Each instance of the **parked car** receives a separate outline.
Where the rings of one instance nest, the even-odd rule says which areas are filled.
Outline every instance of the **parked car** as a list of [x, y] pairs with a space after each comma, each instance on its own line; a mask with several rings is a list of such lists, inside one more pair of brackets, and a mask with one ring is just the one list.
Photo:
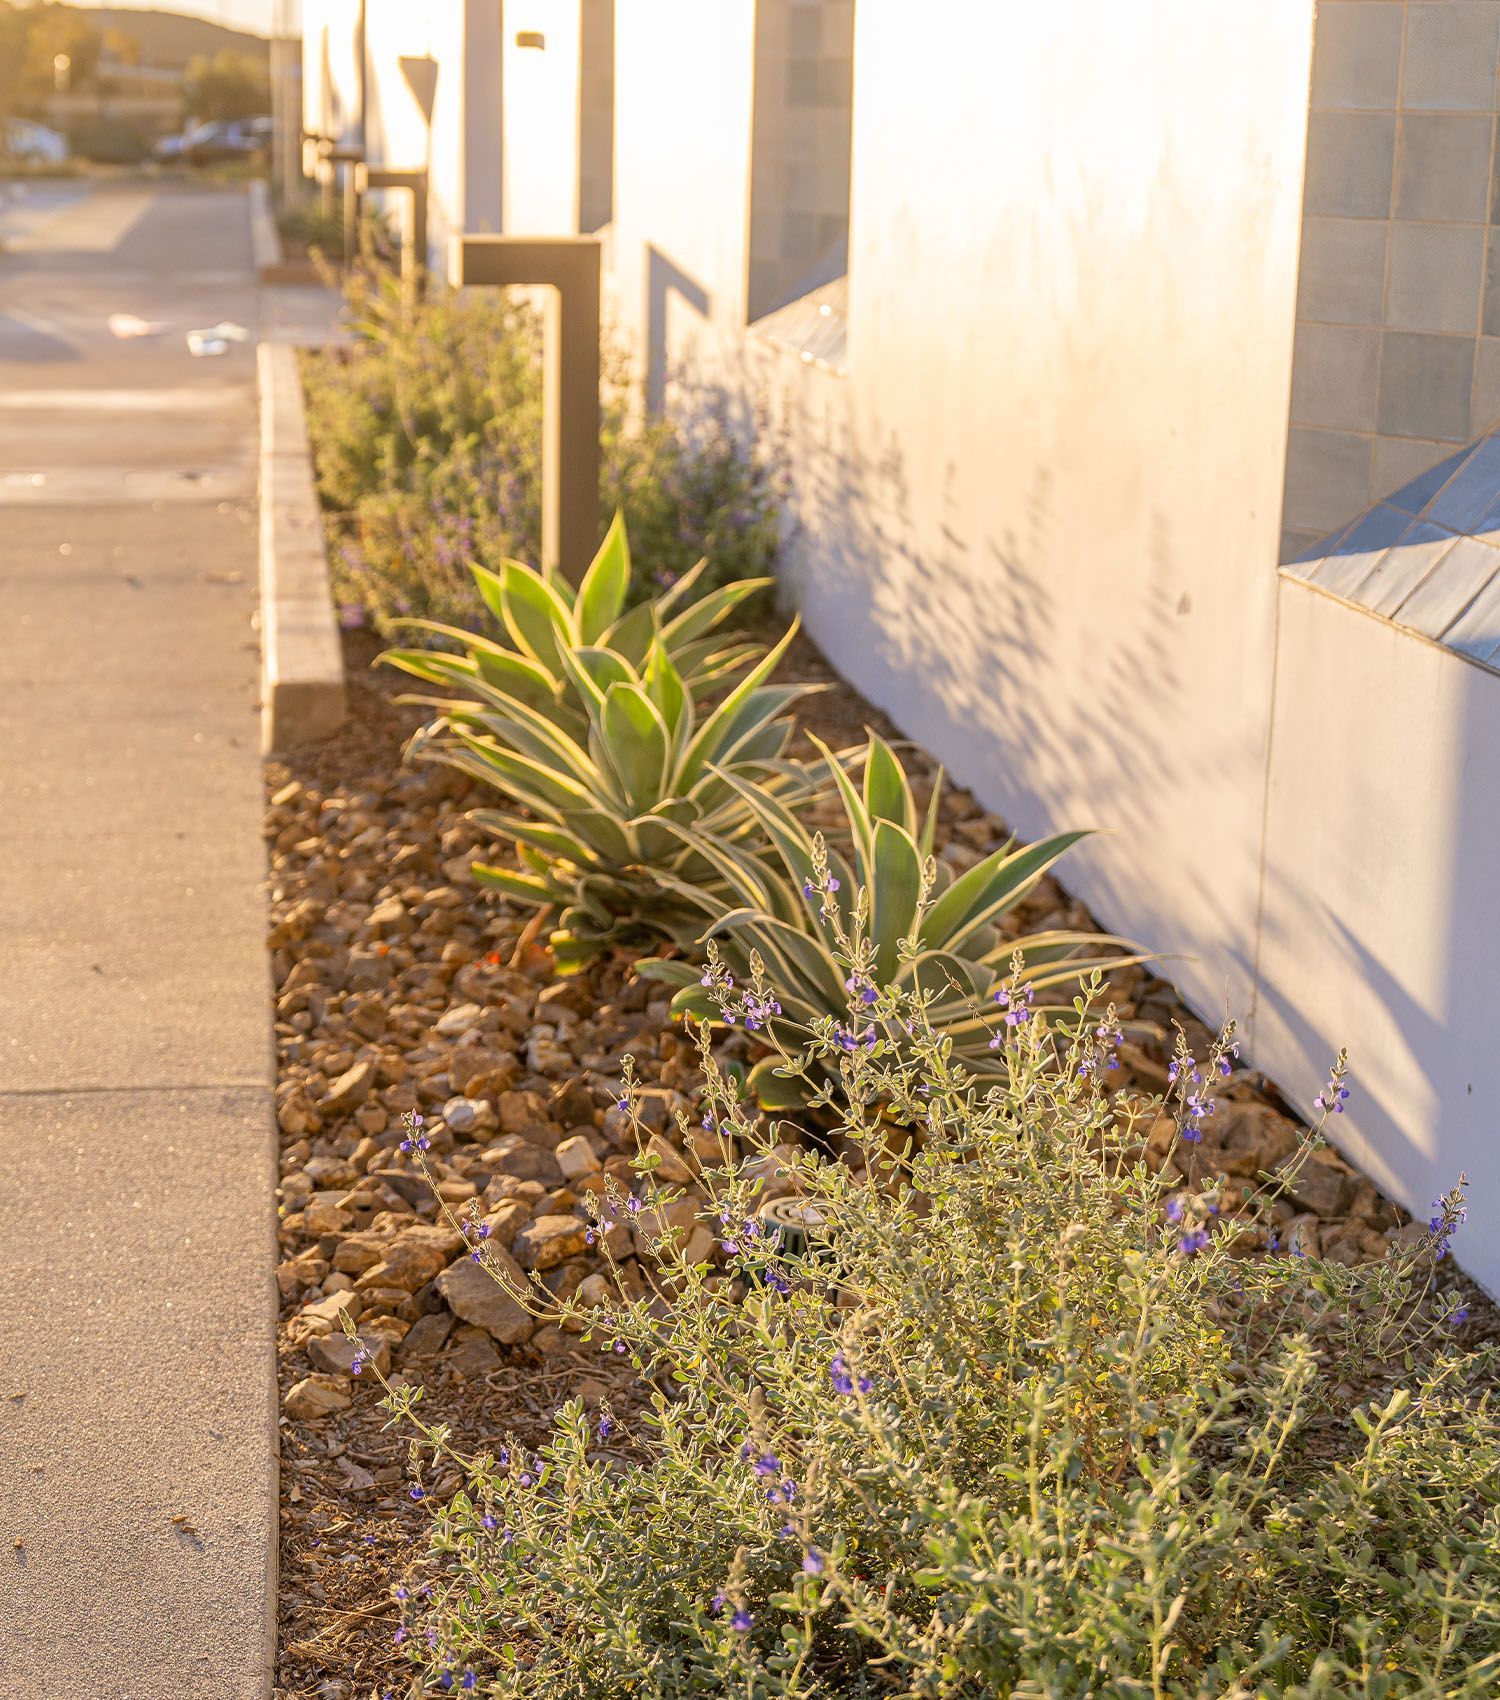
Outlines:
[[0, 118], [0, 158], [30, 164], [61, 164], [68, 159], [69, 145], [64, 135], [31, 120], [17, 117]]
[[250, 157], [268, 151], [271, 143], [272, 121], [268, 116], [225, 121], [208, 121], [192, 127], [179, 135], [164, 137], [156, 143], [153, 153], [158, 162], [206, 165]]

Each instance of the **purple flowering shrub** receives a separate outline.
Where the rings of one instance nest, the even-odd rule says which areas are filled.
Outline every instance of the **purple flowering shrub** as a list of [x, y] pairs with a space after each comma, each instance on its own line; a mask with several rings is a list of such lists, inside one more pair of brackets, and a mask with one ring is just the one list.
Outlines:
[[[537, 313], [510, 291], [480, 290], [461, 295], [435, 287], [415, 310], [403, 304], [399, 282], [388, 271], [357, 270], [347, 285], [354, 344], [305, 354], [303, 372], [317, 480], [329, 530], [336, 601], [385, 634], [406, 618], [426, 618], [474, 632], [491, 629], [492, 616], [468, 569], [470, 562], [499, 572], [507, 559], [538, 560], [541, 534], [541, 331]], [[685, 406], [679, 417], [640, 417], [618, 356], [608, 355], [603, 399], [600, 528], [621, 508], [636, 539], [638, 564], [627, 593], [633, 604], [670, 587], [704, 555], [710, 563], [699, 590], [766, 574], [779, 543], [778, 477], [770, 448], [748, 448], [716, 398]]]
[[[1070, 1022], [1002, 1024], [1006, 1080], [980, 1087], [927, 1019], [921, 996], [880, 988], [912, 1030], [900, 1055], [855, 1047], [843, 1077], [837, 1158], [772, 1142], [703, 1043], [708, 1128], [722, 1143], [694, 1238], [668, 1220], [673, 1196], [644, 1158], [636, 1187], [601, 1200], [593, 1232], [610, 1265], [624, 1228], [644, 1232], [660, 1257], [652, 1291], [592, 1307], [516, 1286], [512, 1294], [637, 1368], [647, 1393], [641, 1411], [591, 1422], [572, 1400], [536, 1453], [502, 1435], [488, 1457], [459, 1456], [405, 1387], [387, 1395], [395, 1418], [412, 1426], [416, 1476], [457, 1467], [465, 1486], [434, 1511], [428, 1581], [402, 1604], [415, 1686], [539, 1700], [742, 1695], [761, 1697], [1202, 1696], [1480, 1696], [1492, 1693], [1500, 1658], [1500, 1418], [1482, 1385], [1494, 1362], [1461, 1349], [1455, 1301], [1433, 1285], [1455, 1199], [1425, 1242], [1356, 1269], [1269, 1252], [1268, 1191], [1195, 1174], [1189, 1102], [1232, 1051], [1232, 1032], [1204, 1059], [1185, 1052], [1167, 1106], [1183, 1132], [1172, 1170], [1152, 1171], [1140, 1142], [1164, 1106], [1108, 1087], [1114, 1018], [1079, 997]], [[801, 1243], [782, 1238], [767, 1199], [800, 1204]]]

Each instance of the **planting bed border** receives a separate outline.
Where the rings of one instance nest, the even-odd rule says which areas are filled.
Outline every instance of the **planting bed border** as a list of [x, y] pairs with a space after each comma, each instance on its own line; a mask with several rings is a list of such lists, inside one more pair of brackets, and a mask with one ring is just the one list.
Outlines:
[[259, 476], [260, 508], [260, 577], [262, 636], [262, 750], [268, 754], [324, 737], [340, 727], [347, 715], [347, 697], [339, 632], [332, 599], [322, 517], [311, 460], [298, 355], [293, 347], [262, 342], [257, 351], [261, 422]]

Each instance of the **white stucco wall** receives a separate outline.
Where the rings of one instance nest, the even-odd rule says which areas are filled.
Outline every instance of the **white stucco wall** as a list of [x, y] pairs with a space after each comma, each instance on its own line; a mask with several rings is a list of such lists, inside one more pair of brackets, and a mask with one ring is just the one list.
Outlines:
[[[1019, 9], [934, 0], [919, 15], [894, 0], [864, 0], [856, 23], [848, 381], [777, 359], [780, 400], [817, 467], [797, 466], [800, 530], [791, 566], [809, 626], [836, 664], [1025, 834], [1080, 824], [1115, 829], [1072, 859], [1067, 877], [1105, 921], [1178, 958], [1168, 969], [1205, 1014], [1249, 1008], [1270, 691], [1278, 517], [1287, 414], [1312, 15], [1311, 0], [1162, 1], [1121, 9], [1082, 0]], [[753, 10], [749, 0], [636, 0], [618, 17], [615, 272], [623, 324], [644, 339], [650, 250], [665, 277], [665, 354], [742, 378], [766, 365], [743, 340]]]
[[[402, 169], [426, 167], [429, 173], [429, 238], [432, 263], [442, 264], [450, 232], [499, 230], [501, 211], [501, 0], [445, 0], [439, 5], [418, 7], [405, 0], [365, 0], [365, 138], [367, 162]], [[318, 115], [328, 107], [337, 115], [336, 132], [342, 142], [359, 140], [358, 0], [304, 0], [304, 105], [309, 129], [319, 128]], [[430, 121], [424, 106], [426, 84], [432, 89]], [[323, 74], [325, 37], [329, 77]], [[331, 83], [331, 100], [322, 92]]]
[[1490, 1064], [1500, 1010], [1494, 944], [1500, 913], [1495, 847], [1500, 841], [1500, 679], [1451, 651], [1289, 578], [1281, 580], [1275, 721], [1267, 815], [1265, 901], [1256, 1038], [1257, 1061], [1306, 1109], [1341, 1044], [1351, 1048], [1351, 1100], [1329, 1131], [1350, 1158], [1425, 1221], [1431, 1201], [1468, 1173], [1472, 1219], [1454, 1241], [1457, 1258], [1489, 1291], [1500, 1292], [1500, 1145]]
[[[579, 163], [581, 47], [578, 0], [507, 0], [504, 13], [503, 43], [504, 220], [510, 233], [530, 235], [576, 234]], [[519, 45], [518, 36], [540, 37], [543, 46]]]

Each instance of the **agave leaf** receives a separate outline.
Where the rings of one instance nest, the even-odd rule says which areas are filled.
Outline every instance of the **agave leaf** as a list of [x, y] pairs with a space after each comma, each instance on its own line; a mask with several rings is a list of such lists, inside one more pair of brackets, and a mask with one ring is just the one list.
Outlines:
[[471, 658], [446, 655], [439, 651], [392, 649], [383, 652], [377, 659], [426, 681], [436, 683], [471, 682], [476, 678], [478, 671], [476, 662]]
[[474, 864], [472, 870], [474, 877], [483, 884], [500, 890], [507, 895], [535, 906], [542, 906], [555, 901], [555, 893], [545, 882], [514, 871], [483, 864]]
[[802, 1110], [807, 1104], [808, 1088], [806, 1081], [800, 1077], [783, 1075], [777, 1072], [784, 1066], [778, 1056], [761, 1059], [750, 1071], [748, 1085], [762, 1108], [770, 1112]]
[[690, 734], [693, 718], [692, 703], [681, 675], [664, 645], [657, 641], [652, 644], [642, 678], [648, 694], [658, 709], [672, 737], [674, 751], [683, 741], [678, 735], [685, 722]]
[[[445, 749], [441, 758], [487, 783], [505, 789], [535, 811], [545, 812], [590, 806], [594, 798], [588, 788], [550, 766], [512, 749], [501, 749], [492, 744], [483, 743], [460, 730], [455, 734], [465, 747], [463, 751]], [[455, 759], [467, 754], [467, 764]]]
[[601, 640], [602, 645], [618, 653], [637, 670], [644, 665], [645, 658], [657, 631], [657, 616], [652, 604], [648, 601], [639, 604], [624, 615], [604, 634]]
[[[728, 933], [751, 938], [766, 961], [772, 982], [784, 1003], [794, 999], [833, 1014], [842, 1012], [848, 999], [838, 967], [829, 949], [807, 932], [763, 911], [740, 909], [722, 914], [702, 935], [703, 941]], [[812, 989], [810, 998], [804, 989]]]
[[542, 852], [551, 860], [564, 859], [583, 868], [596, 863], [596, 855], [587, 842], [575, 834], [542, 822], [489, 810], [475, 810], [469, 817], [475, 824], [496, 835]]
[[940, 764], [935, 776], [929, 804], [918, 842], [919, 852], [925, 862], [933, 856], [944, 776], [944, 769]]
[[921, 859], [911, 835], [889, 818], [875, 820], [873, 838], [874, 878], [871, 887], [870, 939], [875, 951], [874, 976], [880, 986], [892, 980], [898, 967], [900, 942], [914, 932], [921, 893]]
[[471, 561], [469, 567], [481, 597], [498, 623], [505, 626], [504, 587], [502, 578], [491, 570]]
[[645, 814], [664, 791], [671, 737], [661, 714], [642, 686], [617, 682], [609, 687], [591, 746], [602, 765], [607, 764], [618, 778], [625, 803], [631, 815]]
[[904, 769], [885, 740], [871, 733], [864, 773], [863, 800], [866, 812], [872, 821], [883, 820], [897, 824], [914, 842], [917, 830], [914, 802]]
[[799, 629], [799, 622], [795, 620], [784, 636], [731, 691], [699, 730], [686, 751], [678, 775], [678, 784], [683, 787], [691, 786], [721, 739], [724, 724], [732, 723], [735, 716], [757, 689], [764, 684], [784, 656]]
[[808, 733], [809, 740], [820, 752], [828, 766], [843, 801], [856, 858], [858, 884], [869, 888], [873, 877], [873, 827], [862, 798], [850, 781], [845, 762], [838, 757], [814, 734]]
[[505, 626], [520, 649], [555, 675], [563, 672], [561, 650], [573, 643], [574, 635], [570, 611], [559, 595], [538, 573], [518, 561], [505, 560], [502, 570], [502, 616]]
[[632, 971], [637, 977], [655, 982], [684, 987], [701, 983], [702, 971], [700, 966], [680, 958], [652, 958], [639, 958], [632, 966]]
[[590, 843], [601, 862], [623, 867], [635, 860], [634, 845], [626, 827], [619, 815], [598, 806], [598, 800], [591, 797], [587, 806], [570, 808], [560, 811], [558, 817], [562, 825], [571, 833]]
[[687, 643], [709, 631], [721, 623], [733, 609], [757, 591], [773, 583], [771, 578], [735, 580], [710, 593], [664, 624], [664, 635], [671, 645]]
[[1089, 834], [1083, 830], [1059, 834], [1018, 850], [999, 849], [955, 880], [932, 905], [924, 919], [920, 934], [922, 944], [952, 946], [989, 921], [1039, 879], [1073, 844]]
[[478, 672], [485, 683], [502, 690], [535, 707], [554, 704], [559, 696], [558, 681], [538, 664], [517, 653], [497, 649], [475, 650], [475, 660]]
[[584, 644], [596, 644], [619, 618], [624, 605], [631, 573], [630, 554], [622, 512], [617, 508], [604, 539], [580, 585], [573, 611], [577, 634]]

